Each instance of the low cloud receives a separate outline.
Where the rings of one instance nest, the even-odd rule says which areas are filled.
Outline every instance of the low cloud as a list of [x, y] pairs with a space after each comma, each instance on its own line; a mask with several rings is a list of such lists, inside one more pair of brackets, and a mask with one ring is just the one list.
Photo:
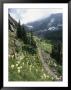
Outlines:
[[10, 15], [18, 22], [20, 19], [22, 25], [24, 22], [24, 24], [35, 21], [42, 18], [48, 17], [50, 14], [55, 13], [62, 13], [62, 9], [30, 9], [16, 8], [9, 8], [9, 10], [8, 10]]

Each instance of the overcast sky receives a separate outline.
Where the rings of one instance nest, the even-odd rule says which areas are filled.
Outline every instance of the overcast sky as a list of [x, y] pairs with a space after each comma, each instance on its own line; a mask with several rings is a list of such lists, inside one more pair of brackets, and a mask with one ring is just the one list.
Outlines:
[[39, 19], [41, 19], [49, 16], [50, 14], [55, 13], [62, 13], [62, 9], [30, 9], [16, 8], [11, 8], [8, 10], [11, 16], [18, 22], [20, 20], [21, 24], [25, 23], [24, 24], [35, 21]]

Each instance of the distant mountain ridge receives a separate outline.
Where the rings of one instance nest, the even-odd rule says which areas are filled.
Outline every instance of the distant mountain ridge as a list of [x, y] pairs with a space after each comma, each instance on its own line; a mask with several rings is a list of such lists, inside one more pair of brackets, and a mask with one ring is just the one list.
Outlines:
[[50, 16], [40, 20], [30, 23], [29, 23], [26, 25], [33, 26], [34, 30], [46, 30], [44, 29], [50, 30], [54, 30], [58, 29], [59, 26], [62, 26], [62, 13], [58, 13], [54, 14], [51, 14]]
[[48, 17], [34, 22], [26, 24], [29, 26], [32, 26], [34, 28], [30, 31], [33, 31], [33, 34], [43, 38], [54, 39], [62, 40], [62, 25], [63, 27], [62, 18], [62, 13], [55, 13], [57, 14], [52, 14]]

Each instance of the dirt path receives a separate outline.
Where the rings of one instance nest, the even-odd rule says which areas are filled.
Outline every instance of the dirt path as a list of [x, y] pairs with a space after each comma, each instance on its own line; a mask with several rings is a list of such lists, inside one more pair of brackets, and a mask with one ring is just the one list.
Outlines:
[[41, 61], [44, 68], [52, 77], [56, 78], [56, 75], [54, 73], [45, 62], [44, 59], [45, 56], [46, 59], [47, 56], [46, 55], [44, 56], [44, 54], [44, 52], [43, 54], [41, 48], [38, 47], [38, 53]]
[[45, 53], [44, 50], [43, 50], [40, 48], [38, 42], [37, 44], [37, 40], [35, 40], [37, 47], [39, 56], [43, 66], [47, 73], [50, 73], [48, 74], [55, 78], [57, 78], [57, 74], [56, 76], [55, 74], [46, 63], [45, 60], [50, 58], [50, 56]]

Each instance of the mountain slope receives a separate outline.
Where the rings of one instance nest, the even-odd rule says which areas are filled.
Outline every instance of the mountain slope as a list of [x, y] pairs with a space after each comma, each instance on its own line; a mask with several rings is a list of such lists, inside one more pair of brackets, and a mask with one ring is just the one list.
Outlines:
[[[49, 17], [42, 19], [41, 20], [30, 23], [26, 24], [29, 26], [32, 26], [34, 28], [30, 30], [34, 31], [33, 32], [35, 36], [36, 35], [43, 38], [54, 39], [62, 40], [62, 13], [58, 13], [56, 14], [51, 14]], [[29, 32], [29, 29], [28, 30]]]
[[62, 13], [58, 13], [56, 14], [52, 14], [48, 17], [45, 18], [38, 21], [33, 22], [31, 23], [26, 24], [34, 27], [34, 30], [40, 30], [49, 29], [51, 27], [56, 27], [62, 25]]

